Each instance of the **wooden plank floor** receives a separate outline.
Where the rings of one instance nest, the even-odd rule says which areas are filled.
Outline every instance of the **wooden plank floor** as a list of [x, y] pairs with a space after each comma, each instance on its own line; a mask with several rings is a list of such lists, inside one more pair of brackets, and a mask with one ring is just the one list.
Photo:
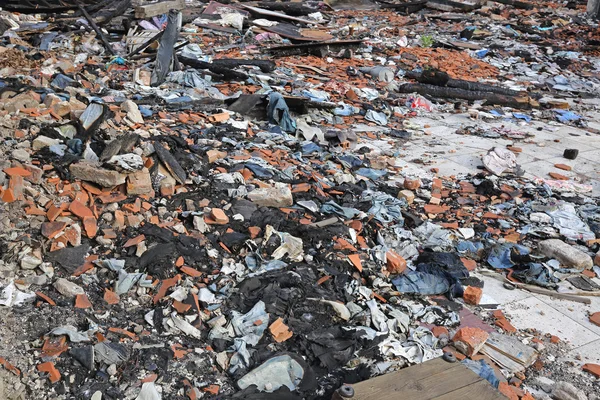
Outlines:
[[507, 399], [494, 388], [488, 382], [459, 362], [450, 363], [438, 358], [433, 360], [352, 385], [355, 392], [353, 400], [424, 400], [432, 399], [457, 400], [473, 399], [482, 400], [505, 400]]

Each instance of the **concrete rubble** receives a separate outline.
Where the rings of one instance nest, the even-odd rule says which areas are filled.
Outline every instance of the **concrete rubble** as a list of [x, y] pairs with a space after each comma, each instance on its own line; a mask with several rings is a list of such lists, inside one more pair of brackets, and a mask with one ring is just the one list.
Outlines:
[[458, 1], [243, 1], [47, 0], [43, 2], [7, 0], [0, 11], [0, 399], [330, 399], [341, 388], [436, 358], [463, 363], [509, 399], [594, 400], [600, 394], [600, 135], [600, 39], [597, 16], [584, 2]]

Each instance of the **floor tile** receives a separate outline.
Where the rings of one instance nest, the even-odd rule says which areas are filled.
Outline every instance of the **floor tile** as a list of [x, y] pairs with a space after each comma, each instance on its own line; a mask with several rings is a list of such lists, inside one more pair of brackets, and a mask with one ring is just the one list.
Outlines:
[[539, 299], [533, 296], [525, 299], [507, 304], [505, 308], [505, 314], [511, 319], [511, 323], [518, 329], [534, 328], [543, 333], [548, 333], [557, 336], [562, 340], [568, 343], [571, 348], [576, 348], [600, 339], [599, 335], [585, 327], [579, 323], [551, 307]]

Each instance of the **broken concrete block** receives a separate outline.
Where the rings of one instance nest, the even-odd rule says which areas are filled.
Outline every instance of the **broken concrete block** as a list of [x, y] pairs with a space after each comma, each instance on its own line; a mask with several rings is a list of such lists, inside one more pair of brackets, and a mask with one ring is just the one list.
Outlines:
[[225, 158], [228, 155], [227, 152], [215, 150], [210, 150], [206, 152], [208, 159], [209, 163], [213, 163], [218, 160]]
[[151, 177], [148, 168], [143, 168], [142, 170], [132, 173], [127, 176], [127, 191], [128, 195], [134, 195], [147, 194], [152, 192], [152, 186]]
[[293, 205], [293, 199], [291, 191], [289, 187], [286, 185], [270, 188], [259, 188], [254, 190], [248, 194], [248, 198], [253, 202], [259, 206], [272, 207], [287, 207]]
[[33, 140], [32, 145], [33, 150], [40, 150], [40, 149], [54, 145], [60, 144], [60, 141], [46, 136], [40, 135]]
[[584, 392], [578, 389], [570, 383], [562, 381], [556, 382], [555, 386], [550, 396], [555, 400], [587, 400], [587, 397]]
[[453, 344], [460, 352], [469, 357], [479, 352], [483, 347], [489, 336], [489, 334], [481, 329], [469, 327], [465, 327], [457, 331], [453, 338]]
[[50, 107], [52, 113], [61, 117], [66, 117], [70, 115], [71, 111], [71, 106], [69, 102], [67, 101], [62, 101], [56, 104], [55, 104]]
[[121, 110], [127, 113], [126, 117], [131, 123], [136, 124], [143, 124], [144, 121], [138, 106], [136, 103], [130, 100], [125, 100], [121, 105]]
[[571, 246], [558, 239], [550, 239], [539, 242], [538, 246], [540, 252], [546, 256], [551, 258], [555, 258], [567, 267], [574, 268], [580, 268], [591, 269], [593, 266], [592, 258], [587, 254], [582, 251]]
[[80, 163], [71, 164], [69, 169], [73, 178], [96, 183], [101, 186], [106, 187], [113, 187], [125, 183], [126, 175], [119, 173], [120, 172], [105, 169], [93, 164], [84, 162], [78, 162]]
[[28, 270], [32, 270], [34, 269], [42, 263], [42, 260], [32, 255], [25, 255], [21, 260], [20, 264], [22, 269]]
[[398, 194], [398, 198], [400, 199], [404, 199], [406, 200], [408, 204], [412, 204], [415, 198], [415, 197], [414, 193], [410, 190], [401, 190]]
[[71, 282], [64, 278], [59, 278], [53, 285], [58, 292], [67, 297], [74, 297], [80, 294], [86, 294], [82, 287], [72, 282]]
[[30, 154], [24, 149], [16, 149], [12, 151], [11, 156], [15, 159], [22, 162], [29, 162], [30, 160]]

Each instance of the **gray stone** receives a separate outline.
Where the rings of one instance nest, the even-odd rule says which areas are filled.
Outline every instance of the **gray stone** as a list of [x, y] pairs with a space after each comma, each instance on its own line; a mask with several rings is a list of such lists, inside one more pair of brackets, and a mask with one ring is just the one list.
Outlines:
[[53, 285], [58, 292], [67, 297], [74, 297], [79, 294], [85, 294], [84, 289], [80, 286], [72, 282], [71, 282], [64, 278], [60, 278], [55, 281], [54, 285]]
[[20, 265], [22, 269], [28, 270], [32, 270], [34, 269], [42, 263], [42, 260], [34, 256], [30, 255], [25, 255], [21, 260]]
[[118, 172], [105, 169], [93, 164], [84, 162], [78, 162], [80, 163], [71, 164], [70, 168], [71, 176], [75, 179], [97, 183], [99, 185], [105, 187], [113, 187], [125, 183], [126, 175], [122, 174]]
[[593, 266], [592, 258], [587, 254], [582, 251], [571, 246], [558, 239], [549, 239], [540, 242], [538, 246], [540, 252], [546, 256], [551, 258], [555, 258], [567, 267], [591, 269]]
[[578, 389], [570, 383], [561, 381], [556, 383], [551, 395], [554, 400], [588, 400], [587, 397], [583, 391]]
[[555, 385], [555, 381], [552, 380], [548, 378], [542, 376], [538, 376], [533, 380], [533, 384], [537, 386], [544, 391], [548, 393], [552, 392], [553, 389]]
[[112, 376], [116, 375], [117, 371], [117, 368], [115, 364], [112, 364], [108, 366], [106, 372], [111, 376]]
[[13, 158], [22, 162], [29, 162], [30, 160], [30, 156], [29, 152], [24, 149], [14, 149], [11, 154], [12, 158]]
[[125, 100], [121, 105], [121, 109], [127, 113], [126, 118], [134, 124], [143, 124], [144, 121], [138, 106], [136, 103], [130, 100]]
[[272, 207], [288, 207], [293, 205], [293, 199], [291, 191], [287, 185], [270, 188], [257, 188], [248, 194], [248, 198], [254, 203], [259, 206]]

